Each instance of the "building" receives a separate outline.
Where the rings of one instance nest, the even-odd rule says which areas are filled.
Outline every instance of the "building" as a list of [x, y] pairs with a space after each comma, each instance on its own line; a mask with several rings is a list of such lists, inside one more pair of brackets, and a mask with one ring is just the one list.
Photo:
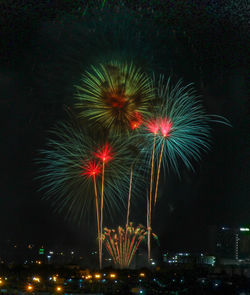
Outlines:
[[190, 265], [201, 265], [214, 266], [216, 259], [216, 257], [212, 256], [205, 255], [202, 253], [192, 253], [182, 252], [180, 253], [164, 253], [163, 256], [163, 262], [168, 264], [181, 265], [185, 265], [183, 264]]
[[250, 259], [250, 228], [246, 227], [240, 227], [236, 228], [224, 226], [220, 227], [214, 228], [211, 235], [212, 243], [212, 252], [218, 259], [222, 263], [231, 261], [233, 263], [237, 263], [241, 261]]

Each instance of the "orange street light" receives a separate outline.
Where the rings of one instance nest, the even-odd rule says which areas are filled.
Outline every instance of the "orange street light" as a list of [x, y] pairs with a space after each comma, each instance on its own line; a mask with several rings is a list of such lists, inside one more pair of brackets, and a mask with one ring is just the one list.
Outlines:
[[62, 292], [62, 290], [63, 290], [61, 286], [57, 286], [56, 289], [57, 292]]
[[117, 276], [115, 273], [110, 273], [110, 278], [115, 279]]
[[26, 288], [28, 292], [32, 292], [34, 288], [31, 284], [28, 284]]

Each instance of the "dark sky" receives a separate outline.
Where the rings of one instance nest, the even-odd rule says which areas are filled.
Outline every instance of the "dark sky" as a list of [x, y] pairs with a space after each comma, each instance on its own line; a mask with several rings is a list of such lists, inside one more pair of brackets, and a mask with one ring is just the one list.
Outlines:
[[[87, 34], [88, 39], [82, 36], [87, 24], [67, 18], [63, 21], [55, 16], [57, 9], [46, 5], [40, 10], [36, 7], [13, 7], [7, 4], [2, 11], [0, 21], [6, 25], [1, 26], [0, 89], [1, 131], [0, 144], [1, 154], [0, 176], [1, 180], [0, 211], [1, 237], [21, 241], [30, 241], [54, 244], [61, 243], [80, 245], [85, 249], [91, 248], [95, 239], [94, 228], [87, 219], [81, 227], [64, 220], [63, 216], [53, 213], [50, 203], [41, 199], [42, 194], [37, 192], [40, 184], [33, 179], [37, 172], [37, 167], [34, 163], [38, 150], [44, 146], [48, 129], [57, 121], [65, 117], [65, 106], [71, 103], [73, 84], [78, 78], [81, 69], [93, 59], [94, 53], [100, 55], [106, 52], [111, 52], [115, 40], [105, 43], [97, 39], [98, 35]], [[156, 49], [156, 42], [149, 29], [149, 20], [142, 17], [146, 47], [145, 54], [154, 54], [155, 58], [149, 67], [164, 68], [166, 74], [173, 74], [188, 83], [193, 81], [202, 97], [203, 102], [208, 112], [224, 116], [232, 122], [232, 128], [216, 124], [212, 125], [213, 144], [210, 152], [203, 155], [202, 161], [196, 165], [196, 173], [183, 170], [181, 180], [171, 173], [162, 179], [159, 202], [153, 216], [153, 229], [158, 235], [163, 249], [195, 251], [206, 250], [208, 227], [212, 225], [245, 225], [250, 223], [249, 172], [249, 114], [248, 109], [245, 55], [249, 44], [245, 35], [240, 39], [237, 35], [233, 18], [227, 23], [223, 21], [211, 29], [208, 21], [200, 34], [187, 27], [187, 32], [183, 35], [183, 26], [172, 23], [173, 29], [169, 37], [163, 23], [159, 39], [160, 49]], [[141, 202], [132, 208], [132, 219], [145, 224], [143, 206]], [[114, 21], [110, 17], [110, 23], [105, 23], [111, 32]], [[189, 32], [191, 41], [183, 37]], [[95, 14], [88, 18], [95, 21]], [[135, 49], [136, 55], [140, 51], [140, 47]], [[128, 50], [133, 50], [133, 41]], [[135, 34], [130, 31], [132, 41]], [[176, 28], [181, 31], [176, 36]], [[139, 29], [133, 25], [134, 32]], [[155, 29], [159, 25], [156, 20]]]

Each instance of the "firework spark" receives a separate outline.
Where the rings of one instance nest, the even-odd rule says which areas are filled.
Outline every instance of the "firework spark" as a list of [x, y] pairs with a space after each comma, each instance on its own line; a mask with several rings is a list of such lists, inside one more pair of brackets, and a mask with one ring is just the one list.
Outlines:
[[88, 161], [82, 165], [83, 170], [84, 171], [80, 174], [84, 176], [85, 175], [89, 177], [89, 178], [93, 177], [94, 178], [99, 175], [101, 171], [100, 164], [99, 162], [96, 162], [96, 160], [91, 160], [93, 161]]
[[98, 149], [97, 152], [94, 152], [94, 155], [98, 158], [103, 162], [106, 163], [110, 161], [111, 159], [112, 161], [113, 156], [112, 149], [110, 145], [110, 144], [107, 143], [105, 144]]

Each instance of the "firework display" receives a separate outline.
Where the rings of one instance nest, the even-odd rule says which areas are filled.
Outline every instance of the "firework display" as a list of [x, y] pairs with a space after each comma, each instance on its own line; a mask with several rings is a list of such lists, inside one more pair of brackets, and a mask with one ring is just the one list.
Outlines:
[[[120, 19], [120, 13], [112, 20], [118, 26], [101, 28], [104, 22], [100, 16], [96, 24], [91, 24], [83, 30], [86, 38], [93, 34], [102, 41], [96, 40], [91, 51], [91, 42], [85, 42], [90, 56], [90, 61], [85, 59], [81, 72], [76, 80], [74, 101], [72, 109], [75, 115], [66, 121], [59, 123], [51, 132], [45, 148], [40, 151], [40, 173], [38, 177], [42, 184], [41, 189], [57, 211], [64, 212], [66, 217], [72, 218], [80, 223], [84, 214], [90, 212], [91, 203], [95, 209], [95, 216], [97, 232], [99, 265], [102, 269], [103, 242], [115, 265], [121, 268], [129, 267], [138, 248], [143, 240], [147, 240], [148, 254], [148, 263], [151, 258], [151, 237], [158, 237], [152, 231], [152, 209], [157, 203], [161, 172], [173, 171], [179, 176], [183, 167], [193, 171], [194, 163], [200, 160], [203, 152], [209, 149], [211, 141], [211, 130], [210, 123], [217, 122], [230, 125], [223, 117], [206, 114], [191, 83], [183, 87], [181, 80], [175, 84], [161, 76], [157, 79], [159, 67], [151, 70], [153, 62], [147, 65], [144, 59], [138, 60], [142, 48], [147, 51], [147, 47], [142, 41], [144, 37], [133, 35], [133, 42], [129, 42], [130, 32], [125, 33], [127, 27], [132, 28], [133, 24]], [[147, 226], [134, 226], [130, 219], [131, 195], [137, 196], [139, 191], [147, 205], [146, 220]], [[106, 217], [113, 212], [120, 212], [128, 194], [126, 223], [124, 228], [120, 226], [115, 230], [104, 226], [107, 221]], [[101, 11], [110, 6], [107, 1], [101, 1]], [[98, 42], [104, 56], [95, 58], [98, 50]], [[111, 44], [115, 46], [114, 56], [107, 49]], [[135, 51], [139, 54], [133, 56], [131, 47], [139, 45]], [[104, 19], [113, 15], [112, 11], [102, 18]], [[91, 6], [86, 5], [84, 15]], [[156, 59], [152, 51], [149, 56]], [[113, 35], [107, 36], [114, 29]], [[117, 32], [124, 32], [120, 37]], [[130, 54], [123, 54], [127, 50]], [[155, 70], [156, 74], [150, 74]]]

